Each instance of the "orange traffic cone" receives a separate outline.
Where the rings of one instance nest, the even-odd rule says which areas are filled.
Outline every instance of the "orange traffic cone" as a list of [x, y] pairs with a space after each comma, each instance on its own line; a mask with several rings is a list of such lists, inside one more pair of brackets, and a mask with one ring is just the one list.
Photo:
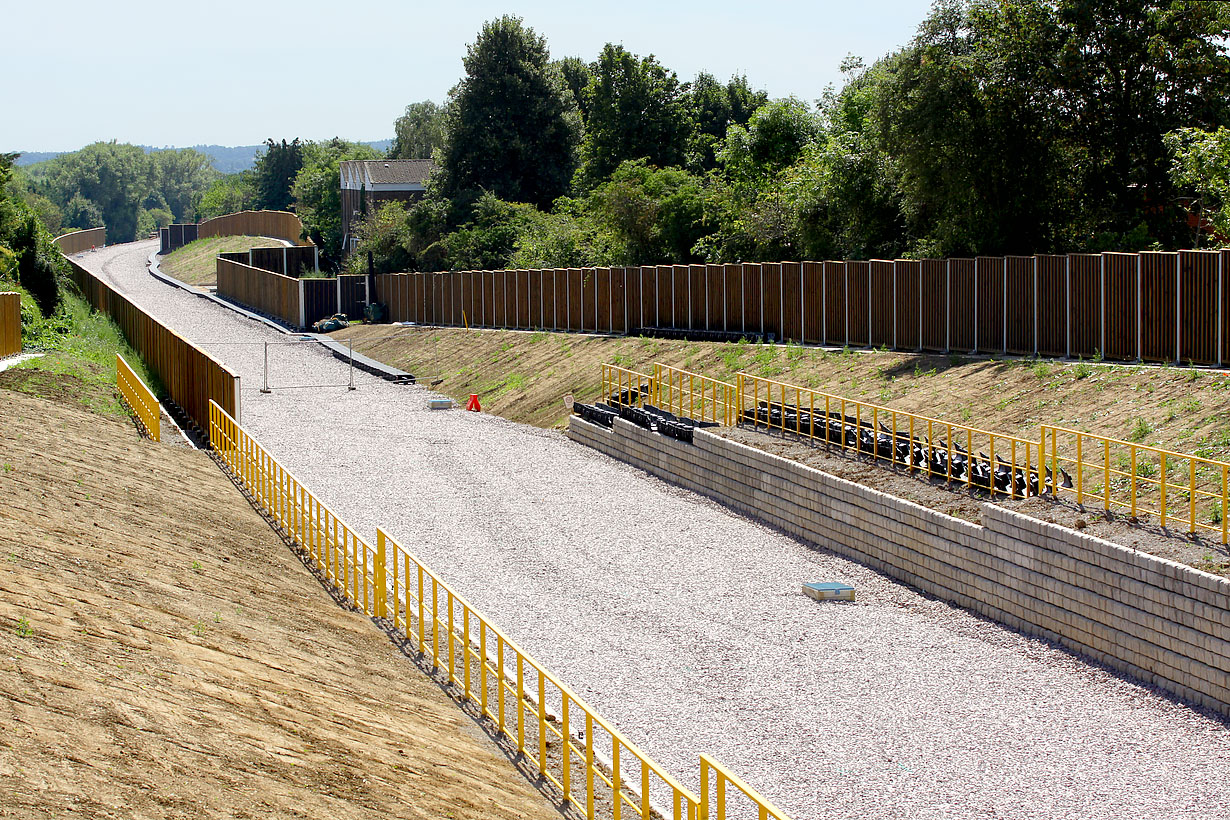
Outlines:
[[471, 394], [465, 410], [477, 412], [481, 412], [481, 406], [477, 394]]

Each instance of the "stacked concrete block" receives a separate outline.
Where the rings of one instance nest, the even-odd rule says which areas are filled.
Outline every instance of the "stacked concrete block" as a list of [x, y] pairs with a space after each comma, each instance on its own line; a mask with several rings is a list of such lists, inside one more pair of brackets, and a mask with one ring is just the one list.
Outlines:
[[692, 445], [661, 436], [617, 418], [612, 430], [589, 424], [574, 416], [569, 427], [570, 438], [801, 538], [837, 552], [920, 589], [1026, 633], [1042, 637], [1189, 700], [1230, 715], [1230, 581], [992, 505], [984, 505], [981, 527], [699, 429]]

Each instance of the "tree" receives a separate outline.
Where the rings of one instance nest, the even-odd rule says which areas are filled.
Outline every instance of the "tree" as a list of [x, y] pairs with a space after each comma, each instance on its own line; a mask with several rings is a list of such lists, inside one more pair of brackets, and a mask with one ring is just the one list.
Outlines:
[[653, 169], [641, 159], [621, 164], [608, 180], [591, 192], [587, 200], [594, 220], [605, 225], [614, 241], [622, 250], [620, 263], [627, 264], [681, 263], [700, 260], [693, 249], [704, 233], [704, 190], [700, 179], [679, 168]]
[[1061, 116], [1069, 126], [1073, 142], [1078, 145], [1084, 212], [1095, 220], [1088, 233], [1100, 230], [1122, 235], [1145, 217], [1153, 234], [1168, 244], [1177, 241], [1186, 230], [1180, 210], [1167, 206], [1174, 197], [1169, 177], [1170, 163], [1162, 135], [1184, 126], [1208, 129], [1230, 124], [1230, 63], [1226, 55], [1226, 34], [1230, 19], [1230, 3], [1183, 0], [1060, 0], [1057, 4], [1058, 43], [1056, 70]]
[[266, 140], [266, 150], [255, 160], [254, 177], [256, 192], [256, 204], [259, 209], [286, 211], [291, 207], [292, 199], [291, 189], [295, 179], [303, 164], [303, 147], [298, 137], [288, 144], [284, 138], [279, 144], [271, 138]]
[[744, 76], [733, 77], [726, 85], [722, 85], [708, 72], [700, 72], [691, 84], [686, 99], [686, 104], [694, 129], [688, 148], [687, 165], [693, 170], [703, 172], [717, 167], [716, 152], [732, 125], [746, 125], [755, 110], [768, 101], [767, 92], [752, 92]]
[[555, 64], [572, 96], [574, 102], [580, 112], [583, 124], [588, 116], [588, 109], [584, 92], [593, 76], [590, 65], [580, 58], [576, 57], [567, 57], [558, 60]]
[[434, 151], [445, 145], [445, 109], [431, 100], [408, 104], [403, 115], [395, 121], [395, 139], [389, 150], [389, 157], [396, 159], [424, 159], [431, 158]]
[[149, 157], [151, 165], [151, 187], [161, 195], [161, 201], [176, 222], [195, 222], [197, 203], [204, 192], [220, 175], [212, 166], [212, 157], [192, 149], [155, 151]]
[[[107, 228], [109, 239], [117, 242], [130, 241], [136, 237], [142, 204], [151, 190], [150, 166], [146, 155], [139, 147], [112, 141], [95, 143], [75, 152], [56, 157], [48, 161], [40, 188], [52, 201], [65, 210], [65, 220], [68, 226], [78, 228], [98, 227], [98, 223], [82, 224], [81, 217], [100, 218]], [[68, 207], [71, 201], [77, 203], [77, 207]]]
[[505, 16], [485, 24], [464, 58], [466, 77], [452, 90], [447, 111], [448, 139], [443, 150], [440, 189], [464, 215], [484, 191], [504, 200], [529, 203], [544, 207], [566, 192], [576, 165], [576, 149], [580, 132], [579, 116], [561, 74], [550, 63], [545, 39], [523, 25], [519, 17]]
[[1230, 128], [1220, 127], [1215, 131], [1204, 131], [1194, 128], [1179, 129], [1165, 135], [1165, 144], [1173, 156], [1171, 179], [1175, 186], [1193, 196], [1192, 205], [1197, 221], [1192, 247], [1200, 247], [1202, 228], [1209, 226], [1219, 234], [1223, 243], [1230, 237]]
[[778, 173], [798, 160], [806, 148], [815, 143], [819, 135], [818, 122], [806, 104], [794, 98], [786, 98], [772, 101], [757, 109], [746, 126], [731, 125], [717, 157], [732, 180], [747, 181]]
[[303, 165], [295, 179], [292, 190], [295, 202], [295, 210], [309, 236], [320, 249], [323, 263], [330, 271], [340, 264], [342, 236], [340, 181], [340, 162], [344, 160], [367, 160], [379, 158], [379, 152], [368, 146], [335, 138], [324, 142], [308, 142], [303, 145]]
[[256, 191], [255, 176], [251, 169], [218, 177], [201, 196], [197, 207], [198, 217], [202, 220], [256, 208]]
[[588, 107], [587, 131], [582, 153], [584, 177], [593, 186], [607, 177], [624, 161], [642, 159], [658, 167], [681, 166], [684, 162], [691, 125], [686, 109], [684, 91], [674, 73], [661, 66], [652, 55], [640, 58], [609, 42], [603, 49], [584, 94]]

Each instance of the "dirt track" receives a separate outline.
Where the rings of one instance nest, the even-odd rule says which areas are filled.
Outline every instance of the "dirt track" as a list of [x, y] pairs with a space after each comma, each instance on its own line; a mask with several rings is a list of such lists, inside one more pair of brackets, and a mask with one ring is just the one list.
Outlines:
[[462, 712], [365, 618], [338, 606], [203, 453], [138, 440], [131, 425], [70, 406], [0, 389], [0, 759], [0, 817], [307, 817], [320, 818], [451, 817], [559, 817]]

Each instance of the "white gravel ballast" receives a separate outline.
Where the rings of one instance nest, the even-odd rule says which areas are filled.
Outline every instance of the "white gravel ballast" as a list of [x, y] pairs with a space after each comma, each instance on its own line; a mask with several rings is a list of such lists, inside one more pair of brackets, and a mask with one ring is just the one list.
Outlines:
[[[357, 530], [370, 537], [382, 525], [687, 785], [695, 789], [699, 754], [711, 753], [796, 818], [1200, 818], [1230, 818], [1230, 734], [1225, 723], [1058, 650], [931, 599], [847, 560], [808, 546], [551, 433], [478, 413], [429, 411], [424, 388], [393, 385], [356, 372], [357, 391], [346, 390], [347, 368], [314, 344], [271, 347], [271, 394], [260, 394], [264, 342], [285, 342], [289, 337], [151, 278], [144, 265], [153, 245], [145, 241], [86, 254], [80, 260], [151, 313], [243, 375], [244, 425]], [[818, 603], [800, 592], [805, 581], [839, 581], [857, 587], [857, 601]]]

